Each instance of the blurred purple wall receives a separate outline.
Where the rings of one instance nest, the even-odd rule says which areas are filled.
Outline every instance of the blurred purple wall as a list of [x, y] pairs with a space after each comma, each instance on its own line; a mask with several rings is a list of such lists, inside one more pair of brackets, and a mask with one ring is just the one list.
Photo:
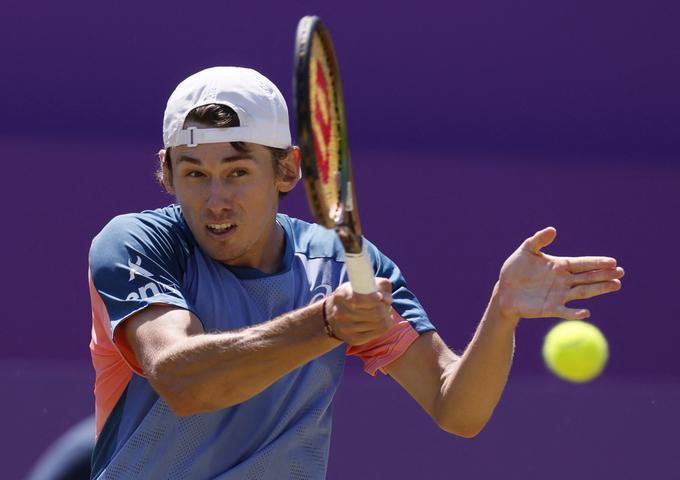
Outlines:
[[[680, 6], [669, 1], [579, 1], [556, 5], [538, 1], [457, 3], [423, 0], [398, 6], [392, 2], [274, 3], [196, 2], [39, 2], [8, 0], [3, 8], [0, 149], [6, 167], [0, 197], [7, 210], [1, 251], [5, 252], [5, 341], [0, 351], [2, 450], [12, 453], [6, 478], [21, 478], [39, 453], [62, 431], [92, 409], [88, 344], [90, 323], [86, 281], [88, 246], [93, 235], [115, 214], [159, 206], [171, 201], [153, 181], [154, 155], [161, 143], [161, 121], [165, 100], [178, 81], [201, 68], [219, 64], [252, 65], [274, 80], [290, 100], [293, 36], [297, 19], [308, 12], [321, 15], [332, 30], [343, 71], [362, 218], [367, 236], [397, 261], [446, 340], [459, 351], [465, 347], [481, 315], [502, 262], [527, 235], [548, 224], [558, 228], [558, 239], [547, 252], [564, 255], [601, 254], [616, 256], [628, 272], [622, 292], [587, 303], [610, 341], [612, 358], [602, 380], [578, 388], [558, 382], [545, 372], [540, 359], [540, 341], [553, 321], [526, 321], [519, 327], [516, 359], [507, 393], [488, 429], [474, 441], [455, 440], [436, 430], [415, 404], [386, 379], [363, 379], [353, 361], [339, 396], [329, 478], [497, 478], [502, 474], [509, 478], [673, 478], [680, 469], [674, 431], [679, 422], [680, 376], [676, 351], [680, 330], [675, 281], [678, 268], [680, 186], [680, 30], [676, 27]], [[308, 218], [302, 189], [282, 203], [282, 211]]]

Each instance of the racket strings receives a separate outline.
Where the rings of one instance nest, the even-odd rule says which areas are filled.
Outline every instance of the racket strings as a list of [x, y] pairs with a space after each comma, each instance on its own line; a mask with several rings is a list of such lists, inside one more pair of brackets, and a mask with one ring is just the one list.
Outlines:
[[343, 183], [341, 150], [342, 146], [342, 140], [341, 127], [342, 121], [338, 91], [336, 87], [337, 78], [333, 75], [334, 69], [323, 37], [316, 31], [313, 36], [311, 45], [309, 93], [312, 112], [312, 137], [316, 158], [316, 163], [322, 195], [321, 201], [324, 205], [325, 214], [336, 224], [343, 221], [344, 209], [342, 205], [342, 187]]

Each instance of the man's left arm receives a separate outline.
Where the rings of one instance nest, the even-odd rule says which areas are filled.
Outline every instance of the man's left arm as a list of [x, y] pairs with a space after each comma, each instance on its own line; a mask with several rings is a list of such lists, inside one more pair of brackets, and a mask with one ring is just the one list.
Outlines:
[[514, 346], [514, 332], [521, 318], [562, 318], [570, 320], [582, 320], [590, 316], [588, 309], [567, 307], [566, 303], [576, 300], [585, 299], [619, 290], [624, 272], [611, 257], [557, 257], [545, 254], [540, 250], [551, 244], [557, 235], [554, 228], [545, 228], [526, 240], [504, 263], [487, 308], [471, 342], [460, 358], [453, 353], [436, 333], [427, 333], [420, 336], [401, 357], [381, 368], [405, 388], [444, 430], [469, 438], [479, 433], [491, 416], [505, 386], [512, 361]]
[[399, 359], [383, 367], [383, 371], [396, 380], [421, 406], [435, 421], [439, 427], [450, 433], [469, 438], [479, 433], [490, 418], [505, 386], [513, 357], [515, 321], [502, 317], [497, 306], [497, 298], [494, 294], [472, 340], [463, 354], [459, 356], [452, 352], [436, 332], [428, 332], [420, 336]]

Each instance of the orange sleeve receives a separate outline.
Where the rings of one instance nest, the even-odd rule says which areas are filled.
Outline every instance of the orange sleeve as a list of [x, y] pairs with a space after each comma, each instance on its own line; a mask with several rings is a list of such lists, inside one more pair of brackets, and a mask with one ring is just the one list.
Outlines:
[[95, 399], [96, 435], [98, 436], [106, 420], [117, 403], [132, 377], [133, 371], [142, 374], [134, 354], [130, 354], [126, 359], [114, 343], [112, 339], [112, 327], [104, 303], [94, 286], [90, 277], [89, 285], [92, 308], [92, 332], [90, 347], [92, 361], [96, 376], [94, 389]]
[[410, 323], [398, 314], [396, 310], [392, 309], [392, 317], [395, 323], [389, 331], [381, 337], [359, 346], [349, 346], [347, 350], [347, 355], [357, 355], [363, 362], [365, 371], [373, 376], [381, 369], [401, 356], [419, 336], [417, 332]]

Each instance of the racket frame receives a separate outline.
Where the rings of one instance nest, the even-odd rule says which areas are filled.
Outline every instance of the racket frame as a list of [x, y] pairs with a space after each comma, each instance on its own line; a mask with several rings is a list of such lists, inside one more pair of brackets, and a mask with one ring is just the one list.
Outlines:
[[[335, 230], [345, 250], [348, 275], [354, 291], [360, 293], [371, 293], [375, 291], [374, 275], [366, 245], [363, 240], [357, 204], [348, 142], [344, 101], [340, 73], [332, 41], [329, 32], [318, 16], [305, 16], [299, 21], [296, 36], [294, 86], [298, 133], [298, 141], [301, 152], [304, 185], [312, 212], [317, 222], [324, 226]], [[337, 206], [332, 210], [326, 206], [326, 198], [321, 194], [324, 190], [314, 145], [310, 91], [311, 74], [310, 70], [314, 35], [317, 35], [327, 60], [334, 95], [335, 123], [331, 128], [337, 128], [339, 134], [338, 149], [339, 167]]]

